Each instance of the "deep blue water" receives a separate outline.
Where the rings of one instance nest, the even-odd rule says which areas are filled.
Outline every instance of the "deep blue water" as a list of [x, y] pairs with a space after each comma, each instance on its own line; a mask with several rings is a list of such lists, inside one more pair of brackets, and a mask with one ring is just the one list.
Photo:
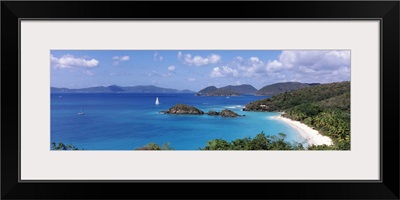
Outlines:
[[[91, 150], [129, 150], [146, 145], [151, 142], [159, 144], [168, 143], [176, 150], [194, 150], [205, 146], [208, 140], [220, 138], [230, 141], [238, 138], [253, 137], [262, 131], [270, 135], [275, 135], [283, 131], [287, 136], [287, 141], [295, 141], [300, 139], [299, 134], [289, 126], [277, 120], [269, 119], [269, 117], [280, 114], [272, 112], [247, 112], [241, 111], [245, 104], [258, 99], [267, 98], [260, 96], [218, 97], [199, 97], [192, 94], [136, 94], [118, 93], [96, 94], [85, 93], [75, 94], [59, 94], [51, 93], [51, 142], [62, 142], [66, 144], [72, 144], [80, 149]], [[199, 116], [159, 114], [159, 111], [166, 110], [177, 103], [181, 103], [197, 107], [205, 112], [212, 110], [220, 111], [227, 108], [246, 116], [234, 118], [226, 118], [205, 115]], [[160, 105], [155, 105], [155, 97], [159, 97]], [[82, 108], [85, 115], [78, 115]]]

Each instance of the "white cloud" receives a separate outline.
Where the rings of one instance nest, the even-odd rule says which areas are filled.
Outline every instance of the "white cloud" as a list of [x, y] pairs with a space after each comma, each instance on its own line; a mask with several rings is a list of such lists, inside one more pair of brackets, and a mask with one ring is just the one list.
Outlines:
[[121, 62], [122, 62], [130, 60], [130, 57], [128, 56], [114, 56], [113, 58], [112, 56], [113, 64], [113, 65], [117, 65]]
[[173, 71], [177, 68], [174, 66], [169, 66], [168, 69], [169, 71]]
[[154, 70], [147, 75], [151, 77], [153, 76], [164, 77], [169, 77], [175, 74], [175, 70], [177, 68], [174, 66], [169, 66], [168, 68], [168, 72], [164, 73], [160, 72], [158, 72]]
[[122, 61], [126, 61], [130, 60], [130, 57], [128, 56], [116, 56], [112, 57], [113, 60]]
[[350, 51], [328, 51], [323, 50], [319, 51], [283, 51], [279, 57], [278, 60], [268, 61], [266, 68], [270, 76], [276, 79], [282, 77], [286, 80], [293, 80], [303, 82], [330, 82], [350, 80]]
[[127, 61], [131, 58], [128, 56], [122, 56], [121, 58], [120, 56], [120, 61]]
[[241, 62], [243, 61], [243, 58], [241, 56], [237, 56], [235, 59], [236, 61]]
[[80, 58], [76, 58], [72, 55], [68, 55], [70, 54], [66, 55], [65, 55], [60, 58], [57, 58], [52, 55], [50, 57], [51, 65], [55, 68], [77, 68], [81, 67], [86, 68], [91, 68], [95, 67], [99, 65], [99, 61], [95, 59], [88, 59]]
[[264, 61], [259, 57], [254, 56], [246, 59], [239, 56], [233, 59], [232, 62], [223, 67], [214, 67], [210, 73], [210, 76], [215, 78], [222, 77], [232, 77], [251, 78], [246, 82], [254, 82], [254, 84], [263, 82], [262, 84], [288, 81], [311, 82], [318, 82], [322, 83], [339, 81], [350, 80], [350, 51], [284, 51], [274, 60]]
[[217, 63], [221, 60], [221, 56], [214, 54], [212, 54], [208, 56], [209, 62], [210, 63], [212, 64]]
[[264, 73], [265, 75], [265, 63], [262, 61], [257, 57], [251, 57], [247, 60], [245, 60], [241, 57], [237, 57], [233, 63], [240, 71], [242, 76], [248, 77], [252, 77], [259, 76]]
[[234, 69], [227, 66], [223, 66], [221, 67], [214, 67], [210, 74], [210, 76], [214, 78], [223, 77], [232, 76], [237, 77], [239, 74], [237, 70], [238, 69]]
[[310, 72], [315, 71], [320, 71], [329, 70], [331, 71], [337, 69], [342, 66], [350, 66], [350, 51], [324, 51], [284, 51], [280, 54], [279, 60], [274, 60], [269, 67], [266, 68], [270, 71], [276, 71], [295, 68]]
[[251, 57], [249, 60], [249, 61], [257, 63], [260, 62], [259, 58], [257, 57]]
[[191, 82], [196, 81], [196, 79], [194, 78], [187, 78], [187, 80]]
[[184, 55], [180, 52], [178, 52], [178, 59], [182, 61], [185, 64], [190, 65], [201, 66], [211, 64], [215, 64], [221, 61], [221, 56], [216, 54], [211, 54], [206, 57], [198, 56], [199, 55], [193, 56], [190, 54], [186, 54]]
[[163, 56], [161, 56], [157, 53], [159, 52], [155, 52], [153, 56], [153, 59], [156, 63], [158, 61], [162, 62], [163, 60]]
[[280, 69], [282, 69], [283, 63], [276, 60], [272, 60], [274, 61], [268, 61], [267, 66], [266, 64], [266, 69], [269, 71], [276, 71]]
[[156, 61], [157, 61], [158, 52], [155, 52], [153, 56], [153, 60]]

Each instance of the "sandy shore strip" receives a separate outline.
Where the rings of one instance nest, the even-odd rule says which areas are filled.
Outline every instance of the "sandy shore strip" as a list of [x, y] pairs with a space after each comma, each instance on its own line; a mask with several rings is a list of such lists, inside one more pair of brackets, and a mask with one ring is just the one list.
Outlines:
[[318, 131], [313, 129], [305, 124], [298, 121], [291, 120], [291, 119], [280, 116], [274, 116], [270, 118], [272, 119], [281, 120], [289, 125], [293, 128], [297, 130], [303, 138], [307, 140], [308, 145], [321, 145], [325, 144], [329, 146], [333, 144], [332, 140], [329, 137], [321, 135]]

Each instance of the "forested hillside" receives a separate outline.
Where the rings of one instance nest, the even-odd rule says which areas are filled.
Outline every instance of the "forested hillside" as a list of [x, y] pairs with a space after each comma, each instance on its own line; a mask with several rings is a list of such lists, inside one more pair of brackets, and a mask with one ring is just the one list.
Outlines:
[[[334, 146], [330, 147], [322, 147], [324, 148], [346, 150], [350, 150], [350, 82], [340, 82], [336, 83], [331, 83], [312, 86], [289, 92], [285, 92], [270, 98], [264, 99], [247, 104], [244, 109], [246, 111], [276, 111], [283, 112], [283, 116], [295, 120], [300, 121], [316, 129], [322, 134], [330, 137], [334, 142]], [[310, 149], [321, 149], [321, 147], [315, 147], [311, 146]]]
[[304, 83], [294, 82], [285, 82], [281, 83], [277, 83], [270, 85], [265, 86], [258, 91], [257, 94], [257, 95], [268, 96], [273, 96], [284, 92], [288, 92], [294, 90], [300, 89], [305, 87], [309, 87], [310, 85]]

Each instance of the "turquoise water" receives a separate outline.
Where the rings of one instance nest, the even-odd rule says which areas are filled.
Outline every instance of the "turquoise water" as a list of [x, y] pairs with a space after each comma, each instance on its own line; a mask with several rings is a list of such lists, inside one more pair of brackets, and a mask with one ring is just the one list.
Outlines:
[[[287, 136], [287, 141], [296, 141], [300, 140], [299, 134], [287, 124], [269, 118], [280, 114], [273, 112], [245, 112], [241, 109], [249, 102], [268, 97], [258, 96], [220, 97], [199, 97], [192, 94], [150, 94], [144, 93], [138, 94], [118, 93], [96, 94], [53, 94], [51, 96], [51, 142], [62, 142], [66, 144], [72, 144], [80, 149], [91, 150], [129, 150], [146, 145], [151, 142], [159, 144], [168, 143], [176, 150], [194, 150], [205, 146], [207, 141], [218, 138], [230, 141], [238, 138], [253, 137], [262, 131], [267, 134], [275, 135], [283, 131]], [[220, 111], [226, 108], [230, 109], [239, 114], [247, 116], [234, 118], [226, 118], [204, 115], [200, 116], [159, 114], [159, 111], [166, 110], [177, 103], [181, 103], [197, 107], [205, 112], [212, 110]], [[159, 97], [160, 105], [155, 105], [155, 98]], [[85, 115], [77, 115], [82, 109]]]

